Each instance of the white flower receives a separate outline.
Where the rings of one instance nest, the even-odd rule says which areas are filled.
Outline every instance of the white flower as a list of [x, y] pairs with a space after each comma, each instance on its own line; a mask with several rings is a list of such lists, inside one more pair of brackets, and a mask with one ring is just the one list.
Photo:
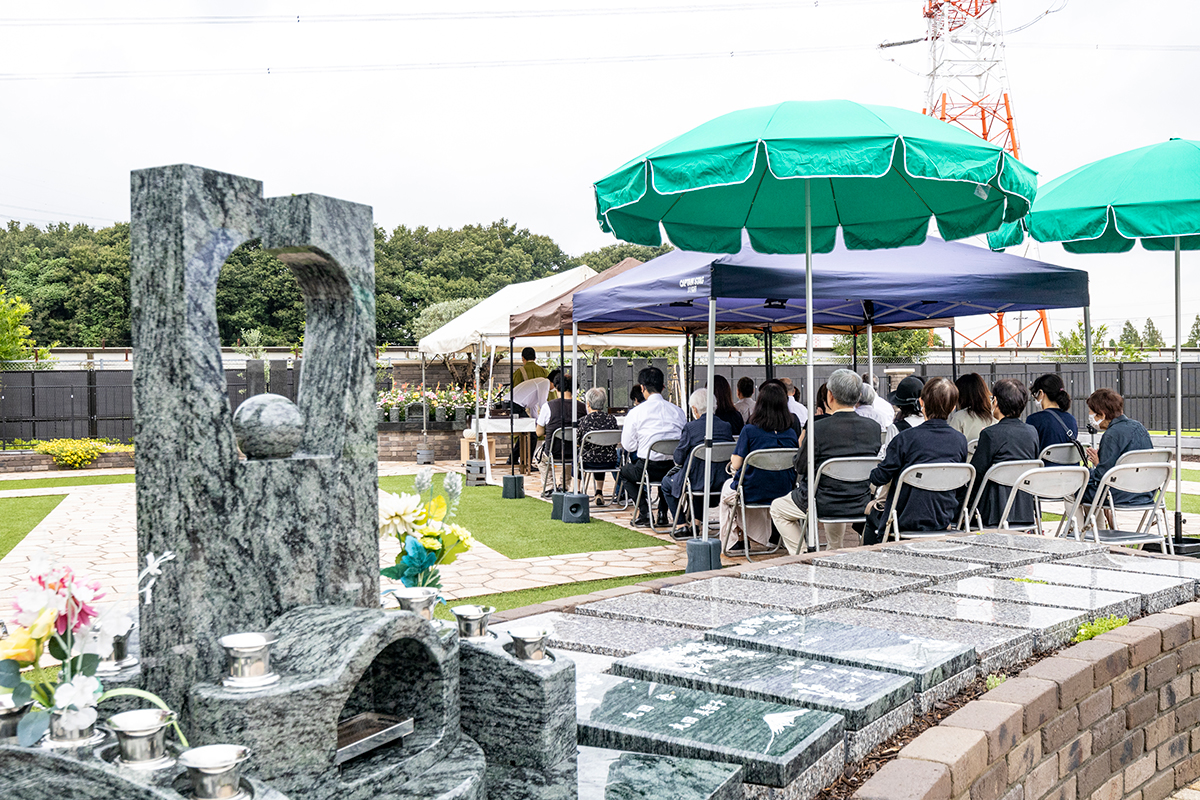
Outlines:
[[60, 614], [65, 613], [67, 601], [66, 597], [53, 590], [39, 588], [26, 590], [18, 593], [14, 601], [14, 607], [16, 611], [15, 621], [22, 626], [31, 626], [45, 608], [52, 608]]
[[61, 724], [68, 729], [81, 730], [90, 726], [96, 721], [97, 715], [95, 705], [102, 691], [102, 686], [96, 678], [84, 675], [76, 675], [70, 682], [59, 685], [54, 694], [54, 710], [61, 713]]
[[124, 636], [132, 629], [133, 619], [127, 614], [110, 607], [82, 634], [82, 654], [95, 654], [104, 659], [109, 657], [113, 649], [113, 640], [115, 636]]
[[422, 514], [424, 510], [419, 496], [408, 494], [397, 495], [380, 489], [379, 494], [379, 536], [398, 536], [402, 534], [415, 532], [417, 526], [417, 520]]
[[60, 723], [63, 728], [71, 730], [83, 730], [94, 724], [97, 718], [97, 710], [95, 706], [88, 706], [78, 710], [66, 710], [60, 712]]
[[418, 495], [422, 495], [431, 489], [433, 484], [433, 468], [427, 467], [419, 471], [415, 479], [414, 485]]
[[463, 488], [463, 482], [461, 474], [454, 472], [450, 472], [445, 474], [443, 486], [446, 493], [449, 503], [451, 509], [455, 508], [460, 500]]

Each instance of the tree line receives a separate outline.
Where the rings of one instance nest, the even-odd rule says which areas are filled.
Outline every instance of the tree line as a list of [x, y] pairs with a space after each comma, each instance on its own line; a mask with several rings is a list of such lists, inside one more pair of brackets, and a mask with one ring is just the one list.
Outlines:
[[[418, 317], [429, 307], [452, 300], [459, 309], [510, 284], [532, 280], [586, 263], [599, 272], [630, 256], [645, 261], [671, 249], [669, 245], [657, 248], [620, 243], [571, 257], [551, 239], [502, 219], [485, 225], [469, 225], [456, 229], [399, 226], [389, 233], [378, 225], [375, 230], [377, 341], [412, 345], [418, 337]], [[81, 224], [54, 223], [42, 228], [11, 221], [0, 232], [0, 283], [9, 301], [22, 301], [29, 309], [23, 320], [28, 339], [43, 345], [82, 347], [130, 346], [130, 227], [127, 222], [97, 229]], [[257, 343], [266, 346], [290, 346], [303, 340], [304, 305], [297, 282], [288, 268], [255, 240], [240, 245], [227, 260], [218, 280], [215, 301], [222, 345], [238, 346], [243, 331], [258, 330]]]

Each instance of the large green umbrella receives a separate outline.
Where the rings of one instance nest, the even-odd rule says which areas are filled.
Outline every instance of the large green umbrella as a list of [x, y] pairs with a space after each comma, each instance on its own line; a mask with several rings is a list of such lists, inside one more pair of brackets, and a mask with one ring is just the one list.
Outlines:
[[[1182, 394], [1182, 316], [1180, 286], [1180, 251], [1200, 249], [1200, 141], [1173, 139], [1092, 162], [1056, 179], [1041, 189], [1027, 219], [1010, 223], [988, 239], [996, 249], [1021, 243], [1025, 231], [1040, 242], [1061, 242], [1069, 253], [1117, 253], [1130, 251], [1138, 238], [1147, 250], [1173, 250], [1175, 254], [1175, 461], [1181, 464]], [[1181, 472], [1176, 469], [1176, 534], [1181, 535]]]
[[[922, 244], [932, 215], [943, 238], [951, 240], [996, 230], [1002, 224], [1025, 216], [1036, 194], [1036, 174], [1000, 148], [962, 129], [914, 112], [841, 100], [788, 102], [734, 112], [714, 119], [630, 161], [594, 184], [600, 227], [627, 241], [654, 246], [662, 244], [661, 229], [682, 250], [737, 253], [745, 230], [755, 250], [766, 253], [806, 253], [807, 334], [807, 389], [809, 409], [815, 407], [811, 319], [811, 253], [831, 251], [838, 226], [849, 249], [868, 249]], [[708, 385], [713, 382], [715, 298], [710, 300]], [[808, 447], [809, 508], [815, 510], [813, 471], [814, 447]], [[810, 542], [815, 540], [815, 513], [808, 514]], [[711, 413], [707, 441], [711, 442]]]

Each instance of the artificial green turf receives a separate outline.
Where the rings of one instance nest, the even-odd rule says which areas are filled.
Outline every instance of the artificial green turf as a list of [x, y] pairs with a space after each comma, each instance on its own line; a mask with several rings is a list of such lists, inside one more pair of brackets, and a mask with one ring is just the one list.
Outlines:
[[[1182, 472], [1182, 477], [1184, 481], [1191, 481], [1200, 482], [1200, 470], [1192, 470], [1184, 469]], [[1174, 474], [1172, 474], [1172, 481], [1174, 478]]]
[[[681, 571], [665, 572], [570, 583], [466, 598], [451, 602], [456, 605], [465, 603], [494, 606], [497, 612], [541, 603], [560, 598], [586, 594], [610, 588], [627, 585], [679, 575]], [[453, 620], [453, 614], [449, 611], [450, 606], [438, 605], [434, 614], [442, 619]]]
[[42, 495], [30, 497], [0, 498], [0, 559], [5, 556], [49, 513], [64, 499], [66, 495]]
[[[656, 546], [664, 543], [660, 540], [596, 518], [585, 524], [566, 524], [550, 519], [551, 506], [547, 503], [530, 497], [518, 500], [503, 499], [501, 487], [485, 486], [481, 487], [466, 487], [454, 521], [468, 529], [476, 539], [512, 559]], [[414, 492], [414, 476], [393, 476], [379, 478], [379, 488], [393, 492]], [[435, 478], [435, 491], [441, 492], [441, 475]]]
[[0, 491], [66, 487], [78, 486], [134, 483], [135, 478], [134, 474], [121, 474], [117, 475], [85, 475], [48, 478], [12, 480], [0, 480]]

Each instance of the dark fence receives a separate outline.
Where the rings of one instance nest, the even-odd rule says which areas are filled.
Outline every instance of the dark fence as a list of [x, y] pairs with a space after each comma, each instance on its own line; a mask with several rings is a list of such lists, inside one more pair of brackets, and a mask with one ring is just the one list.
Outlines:
[[[7, 443], [15, 439], [104, 438], [127, 441], [133, 438], [132, 372], [99, 370], [0, 372], [0, 439]], [[1124, 397], [1126, 413], [1153, 431], [1173, 431], [1174, 364], [1156, 363], [1100, 363], [1095, 365], [1096, 386], [1112, 388]], [[601, 359], [598, 364], [579, 364], [579, 383], [585, 389], [597, 385], [608, 389], [611, 405], [624, 406], [642, 368], [652, 365], [664, 370], [670, 397], [685, 397], [690, 387], [679, 387], [675, 369], [667, 359]], [[1029, 386], [1041, 373], [1058, 372], [1074, 402], [1071, 408], [1082, 428], [1088, 414], [1084, 402], [1088, 388], [1086, 364], [1040, 363], [970, 364], [959, 372], [978, 371], [989, 384], [1004, 378], [1014, 378]], [[296, 400], [299, 371], [284, 360], [266, 362], [250, 360], [244, 370], [226, 370], [227, 395], [232, 411], [247, 397], [267, 391]], [[1200, 431], [1200, 362], [1183, 365], [1183, 429]], [[951, 376], [949, 364], [875, 365], [875, 373], [886, 392], [888, 368], [911, 368], [920, 377]], [[766, 378], [766, 368], [761, 365], [717, 365], [716, 370], [734, 385], [744, 375], [759, 383]], [[806, 369], [803, 365], [776, 365], [776, 377], [789, 377], [805, 392]], [[816, 380], [823, 383], [839, 364], [819, 364], [814, 367]], [[698, 363], [694, 385], [703, 385], [705, 369]], [[384, 378], [377, 384], [380, 389], [390, 388], [390, 379]]]

